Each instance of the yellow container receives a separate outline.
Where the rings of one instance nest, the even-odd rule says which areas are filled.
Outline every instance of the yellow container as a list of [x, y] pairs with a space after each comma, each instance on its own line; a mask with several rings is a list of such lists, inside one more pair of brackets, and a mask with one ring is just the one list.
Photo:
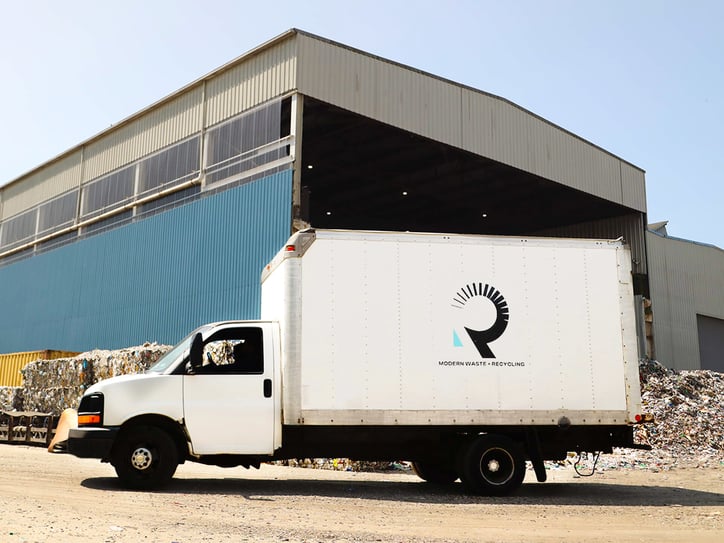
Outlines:
[[37, 360], [50, 360], [60, 358], [67, 358], [75, 356], [80, 353], [54, 350], [45, 350], [41, 351], [36, 351], [5, 354], [0, 354], [0, 386], [22, 386], [22, 375], [20, 371], [26, 365]]

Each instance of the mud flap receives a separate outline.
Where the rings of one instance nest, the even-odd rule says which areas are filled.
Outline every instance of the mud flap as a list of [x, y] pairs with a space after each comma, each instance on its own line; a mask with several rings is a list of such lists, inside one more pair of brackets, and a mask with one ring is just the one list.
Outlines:
[[537, 430], [532, 428], [526, 430], [526, 450], [533, 467], [538, 482], [545, 482], [547, 479], [547, 475], [542, 457], [540, 443]]
[[70, 429], [74, 429], [78, 427], [77, 416], [77, 411], [71, 408], [67, 408], [61, 414], [56, 429], [55, 434], [48, 447], [48, 452], [67, 452], [67, 442]]

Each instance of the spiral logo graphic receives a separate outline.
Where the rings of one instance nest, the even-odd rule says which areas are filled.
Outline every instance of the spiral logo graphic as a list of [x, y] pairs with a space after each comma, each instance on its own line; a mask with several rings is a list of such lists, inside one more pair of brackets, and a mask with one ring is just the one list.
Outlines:
[[485, 297], [494, 305], [496, 312], [496, 319], [492, 326], [486, 330], [475, 330], [465, 325], [465, 329], [482, 358], [496, 358], [489, 346], [490, 343], [498, 339], [504, 332], [507, 327], [509, 319], [509, 310], [507, 302], [501, 293], [494, 287], [490, 285], [481, 283], [471, 283], [461, 288], [453, 297], [452, 307], [459, 309], [465, 309], [467, 304], [476, 297]]

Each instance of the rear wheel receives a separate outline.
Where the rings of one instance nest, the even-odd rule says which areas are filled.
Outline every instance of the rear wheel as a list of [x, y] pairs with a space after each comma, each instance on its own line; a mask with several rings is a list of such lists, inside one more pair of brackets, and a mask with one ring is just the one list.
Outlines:
[[111, 456], [111, 461], [123, 486], [135, 489], [151, 489], [161, 487], [170, 481], [178, 465], [178, 451], [173, 440], [165, 430], [152, 426], [136, 426], [123, 431], [119, 434]]
[[508, 437], [500, 435], [489, 434], [479, 436], [461, 450], [458, 461], [460, 477], [466, 488], [472, 493], [484, 495], [507, 495], [519, 488], [525, 476], [525, 457], [521, 445]]
[[427, 482], [435, 484], [448, 484], [452, 483], [458, 479], [458, 475], [455, 470], [442, 464], [430, 462], [412, 462], [412, 468], [416, 475]]

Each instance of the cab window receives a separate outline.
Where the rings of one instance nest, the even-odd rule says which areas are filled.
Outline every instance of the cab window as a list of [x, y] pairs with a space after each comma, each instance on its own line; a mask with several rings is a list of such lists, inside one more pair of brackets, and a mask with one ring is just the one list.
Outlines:
[[202, 368], [198, 368], [194, 373], [207, 374], [262, 374], [264, 370], [263, 345], [263, 333], [260, 327], [246, 327], [244, 328], [230, 328], [222, 330], [212, 335], [204, 344]]

